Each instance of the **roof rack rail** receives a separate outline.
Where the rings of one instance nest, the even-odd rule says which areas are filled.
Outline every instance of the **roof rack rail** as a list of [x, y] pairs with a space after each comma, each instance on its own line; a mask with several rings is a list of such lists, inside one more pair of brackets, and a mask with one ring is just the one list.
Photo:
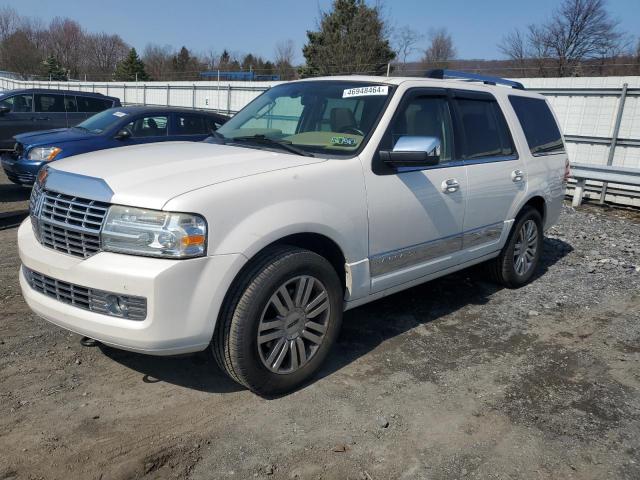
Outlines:
[[522, 83], [505, 79], [498, 77], [494, 77], [458, 71], [442, 69], [433, 69], [435, 70], [430, 70], [425, 73], [425, 77], [440, 79], [458, 79], [468, 81], [476, 81], [491, 85], [498, 85], [498, 84], [512, 87], [512, 88], [524, 90], [525, 88]]

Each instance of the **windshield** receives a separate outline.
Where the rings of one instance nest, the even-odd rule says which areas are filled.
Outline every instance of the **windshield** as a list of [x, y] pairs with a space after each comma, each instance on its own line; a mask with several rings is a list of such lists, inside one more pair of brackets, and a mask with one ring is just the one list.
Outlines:
[[309, 154], [324, 153], [333, 156], [353, 156], [363, 145], [365, 140], [374, 127], [392, 91], [392, 87], [387, 85], [348, 81], [305, 81], [278, 85], [268, 90], [245, 107], [215, 132], [218, 139], [226, 139], [228, 144], [256, 139], [255, 145], [269, 148], [277, 142], [292, 146]]
[[82, 122], [76, 127], [96, 134], [102, 133], [110, 129], [124, 118], [129, 115], [129, 114], [117, 108], [114, 108], [105, 110], [90, 117], [86, 120]]

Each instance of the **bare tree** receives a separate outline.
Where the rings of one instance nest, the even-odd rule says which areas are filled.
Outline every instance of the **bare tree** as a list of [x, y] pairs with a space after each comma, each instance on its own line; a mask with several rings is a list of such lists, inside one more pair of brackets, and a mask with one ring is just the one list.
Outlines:
[[67, 18], [56, 17], [51, 21], [47, 35], [47, 46], [48, 53], [58, 60], [70, 73], [72, 77], [77, 77], [81, 69], [86, 36], [82, 28], [78, 22]]
[[404, 26], [396, 30], [393, 36], [393, 44], [397, 59], [403, 66], [407, 64], [407, 59], [415, 52], [418, 50], [418, 43], [422, 40], [423, 36], [408, 26]]
[[86, 72], [102, 79], [114, 72], [118, 63], [122, 61], [128, 54], [130, 48], [119, 35], [112, 35], [104, 33], [92, 34], [88, 35], [85, 42], [85, 52], [87, 60], [86, 68]]
[[7, 38], [17, 30], [19, 26], [20, 18], [15, 10], [12, 7], [4, 6], [0, 8], [0, 41], [3, 41]]
[[513, 64], [521, 69], [521, 75], [526, 77], [526, 71], [527, 59], [530, 53], [527, 51], [526, 38], [519, 29], [515, 29], [504, 36], [498, 46], [500, 51], [513, 62]]
[[42, 67], [42, 56], [40, 51], [30, 37], [31, 32], [21, 29], [12, 33], [3, 41], [1, 50], [2, 56], [3, 68], [15, 73], [26, 79], [31, 75], [38, 74]]
[[169, 45], [161, 46], [153, 44], [148, 44], [145, 49], [142, 58], [146, 71], [153, 80], [164, 80], [169, 78], [173, 72], [172, 62], [174, 53]]
[[423, 64], [424, 62], [428, 68], [446, 68], [450, 60], [454, 59], [456, 55], [456, 51], [453, 42], [452, 38], [445, 28], [434, 30], [432, 30], [429, 35], [430, 44], [426, 50], [423, 59]]
[[293, 63], [295, 58], [295, 45], [292, 39], [282, 41], [277, 44], [275, 50], [275, 69], [277, 74], [280, 75], [281, 79], [289, 79], [293, 77], [294, 71]]

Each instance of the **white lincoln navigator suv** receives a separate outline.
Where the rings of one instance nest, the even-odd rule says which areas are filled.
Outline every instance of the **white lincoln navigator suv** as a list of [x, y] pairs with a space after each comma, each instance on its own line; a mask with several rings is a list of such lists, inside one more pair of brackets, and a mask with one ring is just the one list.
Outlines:
[[331, 77], [279, 84], [256, 98], [206, 141], [147, 144], [94, 152], [63, 160], [41, 170], [31, 196], [30, 217], [18, 228], [22, 294], [33, 311], [52, 323], [117, 348], [157, 355], [183, 354], [211, 348], [218, 363], [234, 380], [263, 396], [291, 390], [306, 381], [325, 360], [339, 332], [343, 311], [484, 261], [493, 279], [512, 289], [530, 282], [540, 258], [544, 231], [559, 218], [568, 166], [562, 136], [547, 101], [514, 82], [440, 71], [433, 78]]

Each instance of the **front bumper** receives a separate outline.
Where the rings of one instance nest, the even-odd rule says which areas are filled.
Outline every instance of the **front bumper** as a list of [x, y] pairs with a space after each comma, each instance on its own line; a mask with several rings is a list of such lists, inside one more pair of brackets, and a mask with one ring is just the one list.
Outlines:
[[4, 155], [1, 160], [2, 166], [7, 176], [12, 182], [22, 184], [29, 185], [34, 183], [38, 172], [43, 165], [48, 162], [40, 161], [33, 161], [22, 158], [16, 158], [8, 155]]
[[36, 291], [28, 283], [21, 267], [20, 280], [23, 295], [30, 308], [41, 317], [61, 327], [92, 338], [114, 347], [137, 352], [159, 355], [170, 355], [199, 351], [207, 348], [212, 338], [218, 313], [231, 282], [247, 260], [240, 254], [212, 256], [186, 260], [168, 260], [101, 252], [85, 259], [67, 255], [42, 246], [34, 236], [29, 219], [23, 222], [18, 231], [19, 254], [23, 265], [30, 269], [58, 280], [118, 294], [143, 297], [147, 299], [147, 315], [143, 321], [128, 320], [79, 308]]

